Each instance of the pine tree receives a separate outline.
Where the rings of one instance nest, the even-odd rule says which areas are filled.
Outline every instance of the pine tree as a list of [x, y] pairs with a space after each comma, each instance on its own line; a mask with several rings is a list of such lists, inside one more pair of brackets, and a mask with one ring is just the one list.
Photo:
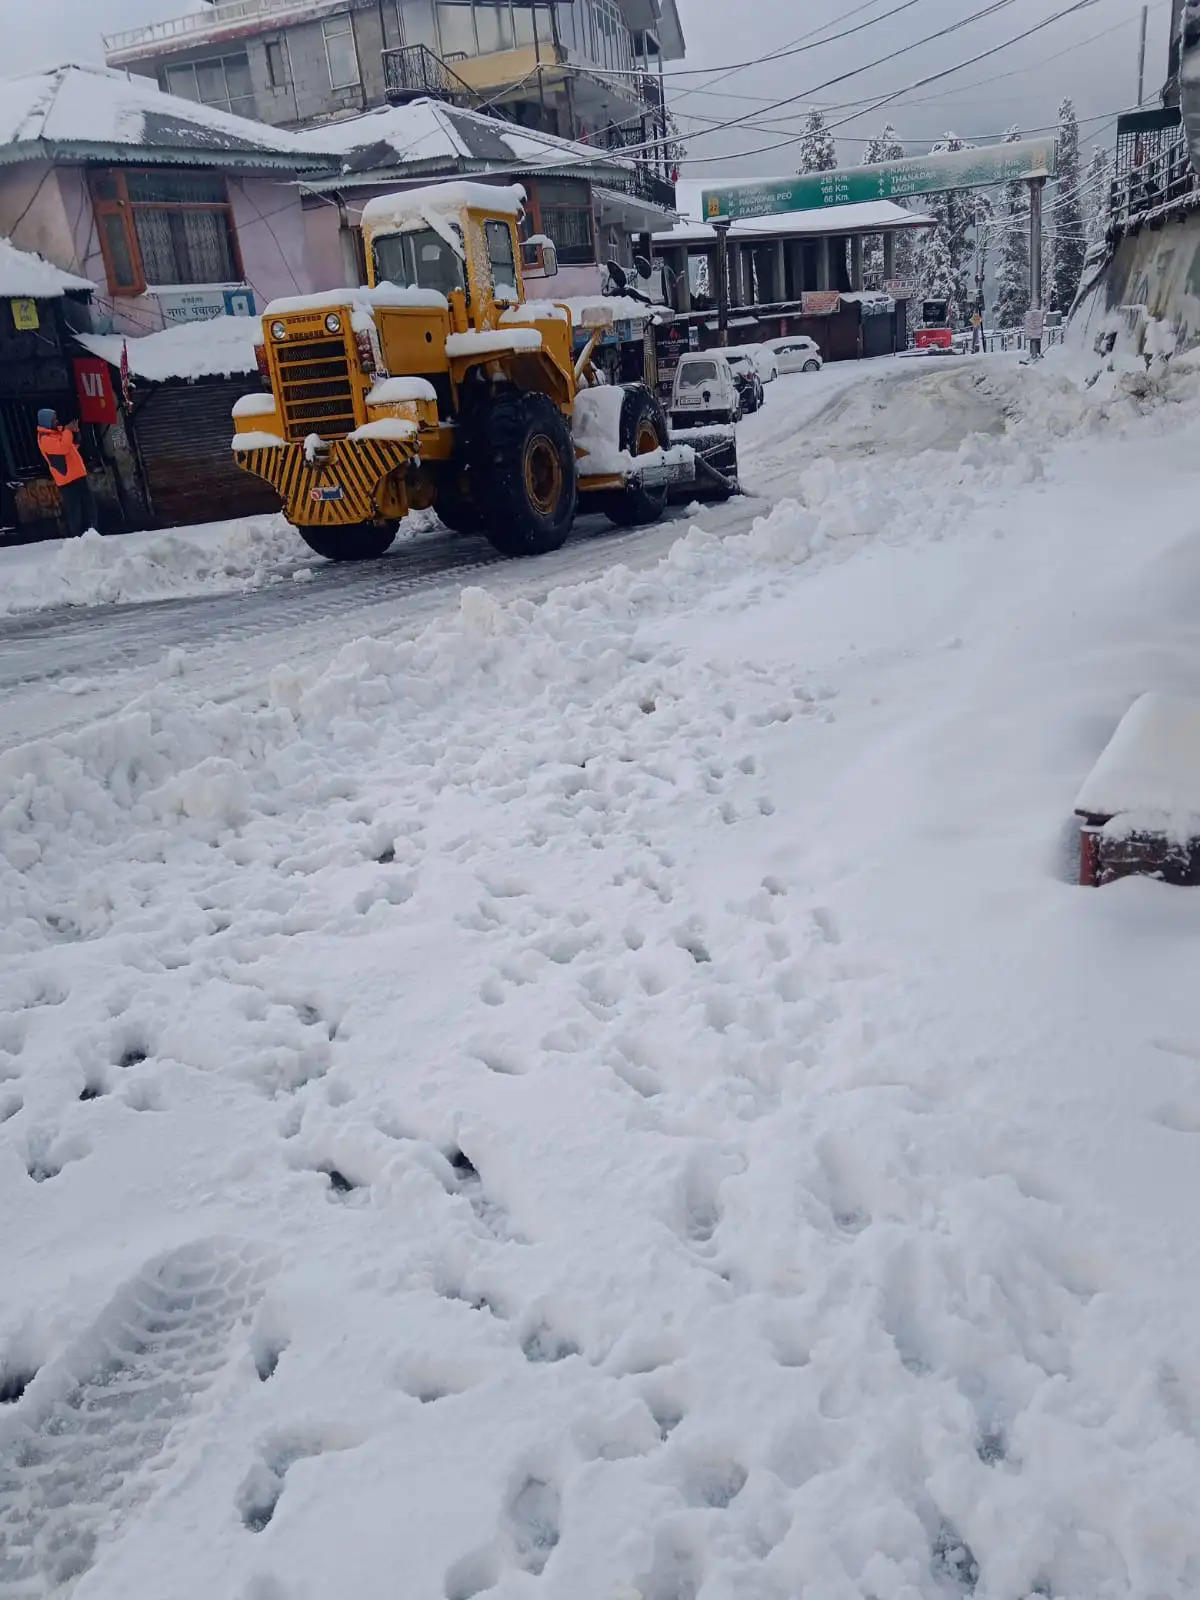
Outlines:
[[1071, 98], [1064, 98], [1058, 107], [1057, 174], [1053, 197], [1049, 209], [1049, 239], [1048, 305], [1066, 314], [1070, 311], [1079, 285], [1086, 251], [1080, 188], [1081, 182], [1078, 123]]
[[903, 158], [905, 151], [893, 125], [889, 121], [878, 135], [868, 140], [864, 152], [863, 165], [872, 165]]
[[[1020, 180], [1005, 185], [1004, 205], [1001, 220], [1001, 239], [996, 283], [997, 291], [994, 319], [996, 327], [1007, 330], [1018, 328], [1029, 305], [1029, 209], [1027, 185]], [[1014, 142], [1020, 138], [1019, 130], [1012, 127], [1005, 136], [1005, 142]]]
[[925, 235], [918, 250], [916, 268], [917, 276], [923, 298], [955, 302], [957, 290], [956, 275], [948, 232], [941, 221]]
[[[872, 165], [903, 158], [905, 150], [893, 126], [889, 121], [879, 134], [867, 141], [863, 156], [863, 165]], [[867, 237], [864, 250], [864, 279], [869, 287], [879, 287], [883, 281], [883, 240], [881, 234]], [[895, 275], [902, 279], [910, 278], [913, 269], [911, 235], [907, 232], [900, 232], [896, 234]]]
[[826, 128], [823, 111], [813, 108], [808, 114], [800, 145], [800, 164], [798, 169], [801, 174], [830, 170], [837, 166], [836, 146], [832, 133]]
[[[970, 191], [948, 191], [930, 195], [926, 209], [938, 219], [939, 227], [933, 234], [927, 235], [920, 252], [920, 262], [929, 260], [929, 244], [939, 233], [943, 235], [950, 265], [950, 293], [930, 288], [924, 265], [920, 269], [920, 280], [927, 297], [950, 299], [960, 314], [965, 310], [972, 292], [968, 290], [966, 264], [973, 242], [969, 234], [972, 222], [974, 202]], [[961, 137], [948, 131], [930, 150], [934, 154], [970, 148]]]

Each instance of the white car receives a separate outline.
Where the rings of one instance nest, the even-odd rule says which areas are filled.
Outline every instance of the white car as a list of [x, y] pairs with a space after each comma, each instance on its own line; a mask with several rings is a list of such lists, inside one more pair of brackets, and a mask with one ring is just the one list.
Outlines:
[[790, 335], [765, 342], [760, 348], [771, 353], [779, 373], [814, 372], [821, 370], [823, 362], [819, 347], [811, 337], [799, 335]]
[[758, 372], [761, 382], [765, 384], [777, 378], [780, 370], [774, 352], [767, 346], [758, 343], [729, 348], [726, 352], [729, 357], [742, 356], [753, 362]]
[[702, 352], [688, 352], [681, 356], [675, 373], [670, 410], [672, 426], [685, 428], [703, 424], [726, 424], [741, 421], [743, 410], [739, 389], [724, 351], [711, 350]]

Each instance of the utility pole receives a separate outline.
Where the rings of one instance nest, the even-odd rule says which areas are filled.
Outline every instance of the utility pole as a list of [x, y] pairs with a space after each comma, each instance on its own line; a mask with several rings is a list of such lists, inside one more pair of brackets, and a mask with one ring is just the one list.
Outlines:
[[1037, 359], [1041, 356], [1042, 306], [1042, 224], [1043, 194], [1046, 178], [1029, 179], [1030, 193], [1030, 316], [1031, 328], [1036, 326], [1036, 334], [1031, 332], [1029, 340], [1030, 359]]
[[1137, 107], [1141, 108], [1144, 102], [1144, 76], [1148, 11], [1148, 5], [1144, 3], [1141, 9], [1140, 26], [1140, 37], [1138, 61]]
[[729, 342], [728, 331], [730, 302], [729, 291], [729, 260], [728, 249], [729, 221], [719, 221], [714, 224], [717, 242], [716, 258], [718, 310], [718, 346], [727, 347]]

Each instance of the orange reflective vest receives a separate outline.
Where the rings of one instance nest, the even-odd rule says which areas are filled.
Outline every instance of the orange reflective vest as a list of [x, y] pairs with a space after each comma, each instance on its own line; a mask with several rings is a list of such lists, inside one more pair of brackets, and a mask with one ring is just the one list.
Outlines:
[[73, 429], [69, 425], [56, 428], [38, 428], [38, 445], [56, 485], [61, 487], [86, 477], [87, 470], [77, 445]]

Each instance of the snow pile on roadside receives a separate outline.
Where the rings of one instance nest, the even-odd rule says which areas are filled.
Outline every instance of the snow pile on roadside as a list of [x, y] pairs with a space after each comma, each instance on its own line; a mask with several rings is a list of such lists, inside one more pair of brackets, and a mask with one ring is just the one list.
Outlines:
[[235, 591], [279, 580], [305, 561], [307, 555], [294, 530], [280, 516], [263, 515], [182, 531], [104, 537], [92, 530], [79, 539], [58, 540], [6, 554], [6, 583], [0, 595], [0, 615], [64, 606], [82, 606], [143, 601], [194, 594]]

